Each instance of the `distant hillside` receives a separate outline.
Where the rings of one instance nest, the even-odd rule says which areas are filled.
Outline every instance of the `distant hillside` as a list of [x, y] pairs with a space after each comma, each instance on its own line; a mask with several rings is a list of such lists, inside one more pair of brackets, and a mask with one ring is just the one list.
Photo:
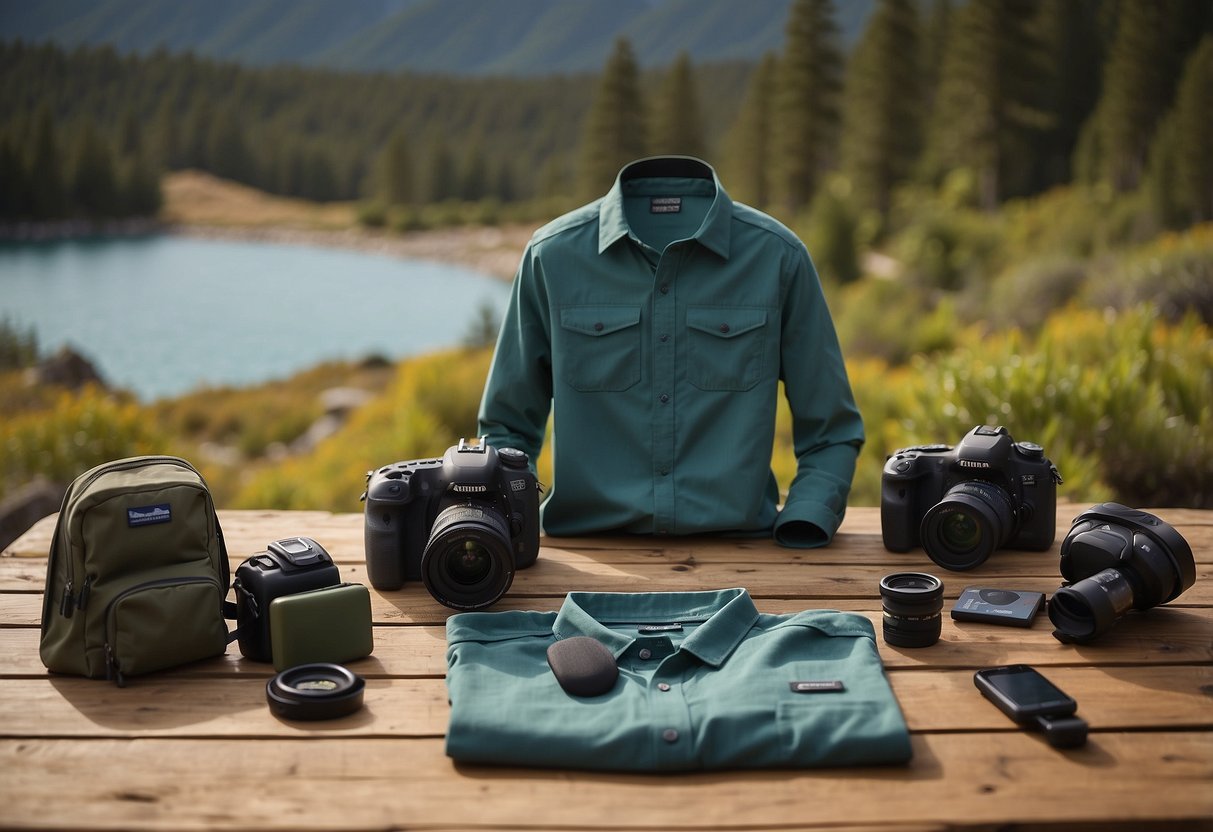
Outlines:
[[[288, 63], [360, 71], [402, 71], [459, 74], [530, 75], [598, 71], [617, 36], [628, 36], [644, 66], [668, 65], [679, 51], [687, 50], [695, 61], [751, 60], [782, 46], [784, 25], [792, 0], [174, 0], [170, 3], [135, 0], [0, 0], [0, 40], [51, 41], [65, 46], [110, 44], [122, 52], [148, 53], [162, 47], [172, 52], [191, 51], [203, 56], [255, 65]], [[855, 42], [875, 0], [849, 0], [837, 4], [844, 45]]]

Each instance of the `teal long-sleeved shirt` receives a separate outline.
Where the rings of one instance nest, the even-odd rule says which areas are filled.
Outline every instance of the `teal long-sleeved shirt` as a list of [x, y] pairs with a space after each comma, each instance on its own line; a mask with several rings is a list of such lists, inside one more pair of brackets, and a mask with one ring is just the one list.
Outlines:
[[[549, 413], [553, 414], [553, 479], [542, 507], [542, 526], [549, 535], [573, 535], [611, 531], [662, 535], [699, 533], [772, 534], [783, 546], [810, 547], [828, 544], [841, 522], [863, 433], [830, 315], [812, 261], [800, 240], [773, 218], [730, 199], [709, 164], [686, 157], [657, 157], [628, 164], [605, 197], [555, 220], [534, 233], [520, 264], [481, 404], [480, 431], [494, 447], [515, 446], [535, 458], [541, 449]], [[797, 472], [781, 511], [777, 483], [770, 469], [780, 380], [790, 405]]]

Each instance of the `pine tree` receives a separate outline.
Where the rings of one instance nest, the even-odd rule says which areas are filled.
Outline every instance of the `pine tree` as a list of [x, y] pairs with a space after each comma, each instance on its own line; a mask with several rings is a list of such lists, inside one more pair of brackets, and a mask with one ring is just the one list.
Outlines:
[[150, 144], [152, 158], [160, 168], [169, 170], [181, 167], [183, 162], [179, 147], [178, 115], [171, 99], [166, 97], [158, 107], [152, 124]]
[[186, 115], [180, 133], [180, 141], [177, 149], [180, 166], [186, 168], [207, 169], [209, 165], [207, 149], [207, 139], [213, 120], [213, 113], [208, 99], [202, 96], [195, 98]]
[[950, 0], [933, 0], [922, 29], [920, 82], [921, 98], [925, 114], [929, 115], [933, 108], [937, 89], [942, 72], [943, 59], [946, 53], [952, 15], [952, 5]]
[[1006, 196], [1030, 192], [1033, 150], [1051, 123], [1042, 102], [1043, 56], [1029, 25], [1035, 4], [1029, 0], [971, 0], [954, 13], [941, 78], [929, 126], [924, 171], [929, 180], [939, 180], [952, 168], [968, 168], [975, 176], [979, 204], [992, 211]]
[[377, 189], [388, 205], [411, 205], [416, 199], [416, 184], [408, 138], [403, 129], [398, 128], [391, 136], [381, 153], [378, 162], [379, 180]]
[[1213, 35], [1207, 35], [1188, 61], [1179, 85], [1174, 106], [1158, 129], [1150, 150], [1148, 183], [1157, 209], [1165, 224], [1180, 227], [1213, 219], [1213, 127], [1209, 106], [1209, 91], [1213, 89]]
[[667, 75], [659, 93], [654, 113], [654, 132], [650, 148], [652, 153], [683, 155], [703, 158], [707, 155], [703, 137], [703, 122], [690, 59], [687, 51], [681, 51]]
[[124, 162], [119, 180], [119, 187], [121, 195], [122, 213], [129, 216], [153, 217], [161, 208], [163, 199], [157, 166], [148, 160], [146, 154], [141, 151], [137, 151]]
[[841, 284], [853, 282], [861, 276], [857, 238], [858, 224], [849, 199], [849, 184], [845, 178], [835, 177], [818, 190], [808, 212], [808, 233], [806, 242], [822, 278]]
[[848, 69], [844, 101], [842, 155], [843, 170], [852, 183], [855, 202], [863, 208], [874, 209], [883, 217], [888, 217], [893, 186], [908, 177], [919, 155], [921, 106], [918, 73], [920, 59], [917, 14], [912, 0], [882, 0], [869, 22], [852, 56]]
[[489, 189], [487, 163], [483, 146], [479, 140], [473, 140], [467, 147], [459, 168], [458, 179], [458, 189], [460, 197], [466, 201], [479, 201], [489, 194]]
[[430, 141], [426, 156], [426, 162], [422, 178], [424, 203], [438, 203], [457, 196], [457, 183], [455, 167], [447, 144], [441, 136], [435, 135]]
[[255, 167], [248, 145], [236, 117], [231, 108], [223, 107], [218, 112], [210, 124], [205, 147], [206, 168], [218, 176], [240, 182], [249, 182], [254, 175]]
[[1089, 118], [1099, 98], [1100, 84], [1100, 68], [1103, 62], [1103, 38], [1100, 25], [1101, 6], [1098, 0], [1066, 0], [1066, 2], [1045, 2], [1040, 5], [1034, 25], [1042, 46], [1047, 82], [1042, 86], [1048, 97], [1042, 102], [1052, 117], [1052, 125], [1035, 155], [1037, 162], [1033, 190], [1041, 190], [1073, 179], [1072, 162], [1083, 125]]
[[30, 155], [24, 179], [28, 190], [25, 199], [27, 215], [35, 219], [52, 219], [64, 216], [67, 208], [66, 182], [63, 175], [64, 157], [50, 109], [42, 102], [34, 117], [34, 124], [30, 142]]
[[645, 155], [647, 146], [645, 109], [640, 89], [639, 70], [629, 42], [623, 38], [618, 38], [601, 76], [583, 131], [579, 177], [581, 195], [587, 198], [600, 195], [608, 189], [620, 169], [627, 163]]
[[[0, 182], [4, 183], [0, 190], [0, 218], [7, 220], [19, 219], [28, 216], [31, 210], [29, 185], [26, 169], [17, 143], [5, 134], [0, 134]], [[0, 333], [4, 329], [0, 325]]]
[[1171, 26], [1168, 21], [1169, 7], [1154, 0], [1121, 0], [1115, 35], [1104, 71], [1103, 92], [1095, 118], [1100, 177], [1120, 190], [1132, 189], [1140, 182], [1145, 163], [1147, 147], [1159, 120], [1170, 102], [1174, 81], [1171, 65]]
[[784, 52], [780, 62], [775, 102], [775, 201], [785, 210], [793, 213], [808, 205], [826, 172], [834, 167], [839, 123], [839, 98], [843, 62], [838, 45], [834, 6], [830, 0], [795, 0], [789, 14]]
[[133, 108], [128, 105], [123, 111], [118, 121], [115, 148], [116, 153], [121, 157], [131, 156], [141, 151], [142, 147], [142, 132], [139, 120]]
[[746, 95], [726, 142], [725, 168], [727, 172], [730, 192], [739, 199], [760, 208], [766, 208], [771, 198], [773, 143], [773, 102], [778, 64], [776, 55], [768, 53], [754, 71], [750, 80]]
[[112, 217], [120, 213], [120, 208], [113, 155], [93, 121], [87, 118], [77, 130], [69, 158], [69, 191], [72, 204], [76, 211], [92, 218]]

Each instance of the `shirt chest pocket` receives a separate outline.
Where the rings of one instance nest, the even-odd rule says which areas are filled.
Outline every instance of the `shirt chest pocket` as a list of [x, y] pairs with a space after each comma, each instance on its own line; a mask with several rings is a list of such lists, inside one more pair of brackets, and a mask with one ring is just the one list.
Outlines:
[[638, 383], [641, 377], [641, 311], [639, 306], [576, 306], [560, 309], [560, 341], [554, 345], [554, 361], [559, 367], [559, 375], [566, 384], [581, 392], [623, 391]]
[[715, 307], [692, 307], [687, 308], [687, 377], [691, 384], [702, 390], [742, 391], [752, 389], [763, 378], [768, 334], [767, 310], [759, 308]]

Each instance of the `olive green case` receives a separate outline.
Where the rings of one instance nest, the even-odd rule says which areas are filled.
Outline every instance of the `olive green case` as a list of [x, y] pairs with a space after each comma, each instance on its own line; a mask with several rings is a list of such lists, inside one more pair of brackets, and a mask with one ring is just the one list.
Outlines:
[[341, 663], [362, 658], [371, 654], [373, 646], [370, 600], [367, 588], [360, 584], [345, 583], [334, 586], [282, 596], [271, 601], [269, 611], [272, 658], [275, 669], [279, 671], [302, 664], [317, 662]]

